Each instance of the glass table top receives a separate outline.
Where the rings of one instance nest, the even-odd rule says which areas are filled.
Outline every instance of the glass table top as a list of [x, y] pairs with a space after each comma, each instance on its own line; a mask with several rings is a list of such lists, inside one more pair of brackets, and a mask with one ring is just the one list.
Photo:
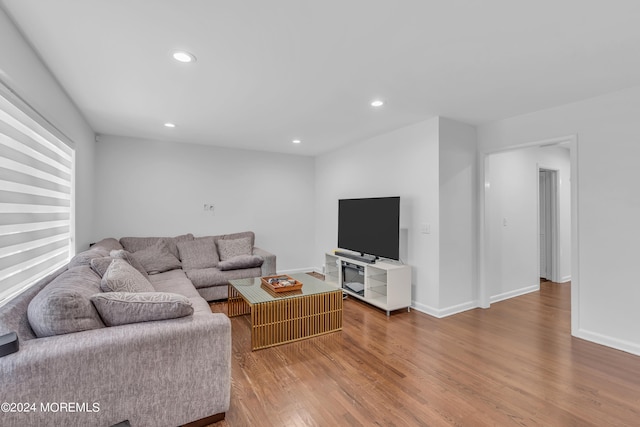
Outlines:
[[338, 287], [328, 284], [305, 273], [289, 274], [289, 276], [303, 284], [302, 289], [294, 291], [277, 293], [263, 286], [260, 278], [236, 279], [228, 280], [232, 287], [239, 292], [248, 303], [253, 304], [257, 304], [281, 299], [294, 298], [307, 295], [311, 295], [337, 291], [342, 291]]

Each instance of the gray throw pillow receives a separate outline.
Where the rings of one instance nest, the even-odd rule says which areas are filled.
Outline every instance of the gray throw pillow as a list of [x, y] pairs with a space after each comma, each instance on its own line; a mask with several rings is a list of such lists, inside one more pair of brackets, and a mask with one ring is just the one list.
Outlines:
[[91, 300], [107, 326], [115, 326], [141, 322], [171, 319], [193, 315], [193, 306], [187, 297], [178, 294], [159, 292], [139, 293], [111, 292], [92, 295]]
[[149, 277], [143, 265], [133, 256], [131, 252], [124, 250], [114, 250], [109, 253], [112, 258], [118, 258], [126, 260], [130, 264], [137, 270], [146, 278], [148, 279]]
[[108, 257], [93, 258], [90, 262], [91, 269], [95, 272], [101, 277], [103, 277], [114, 258], [107, 256]]
[[156, 274], [175, 269], [181, 268], [181, 263], [170, 251], [165, 243], [164, 239], [160, 239], [156, 244], [146, 249], [141, 250], [134, 253], [131, 255], [137, 260], [138, 260], [148, 274]]
[[122, 237], [119, 241], [123, 248], [123, 249], [128, 251], [132, 253], [145, 249], [154, 245], [162, 238], [160, 237]]
[[219, 260], [214, 237], [203, 237], [190, 241], [181, 241], [177, 243], [177, 246], [179, 251], [183, 269], [187, 270], [207, 268], [212, 268], [217, 266]]
[[262, 265], [264, 261], [263, 257], [256, 255], [241, 255], [222, 261], [218, 264], [218, 268], [223, 271], [230, 270], [251, 268], [263, 266]]
[[219, 255], [221, 260], [224, 261], [235, 257], [241, 255], [251, 255], [253, 250], [250, 237], [243, 237], [245, 238], [233, 239], [221, 239], [217, 241]]
[[112, 250], [122, 249], [123, 248], [117, 239], [113, 238], [105, 238], [93, 244], [91, 244], [90, 249], [99, 249], [106, 250], [108, 253]]
[[153, 292], [155, 290], [149, 281], [137, 270], [124, 259], [113, 259], [102, 278], [100, 287], [105, 292]]
[[27, 309], [27, 314], [30, 326], [38, 338], [102, 328], [105, 326], [90, 299], [92, 295], [100, 291], [100, 278], [87, 264], [65, 271], [42, 289], [30, 302]]

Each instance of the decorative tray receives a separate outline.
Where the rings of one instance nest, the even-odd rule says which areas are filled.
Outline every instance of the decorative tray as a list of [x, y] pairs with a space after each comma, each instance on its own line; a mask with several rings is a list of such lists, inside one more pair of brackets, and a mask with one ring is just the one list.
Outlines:
[[302, 282], [296, 280], [287, 275], [277, 275], [275, 276], [269, 276], [261, 277], [262, 284], [271, 290], [275, 292], [287, 292], [299, 290], [301, 289], [303, 285]]

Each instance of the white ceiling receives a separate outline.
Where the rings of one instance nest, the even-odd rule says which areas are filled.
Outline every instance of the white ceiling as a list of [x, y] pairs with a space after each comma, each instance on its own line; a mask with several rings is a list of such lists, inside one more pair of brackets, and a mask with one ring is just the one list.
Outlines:
[[[475, 125], [580, 100], [640, 84], [640, 1], [634, 0], [414, 0], [0, 0], [3, 6], [98, 133], [311, 155], [439, 115]], [[197, 63], [185, 65], [172, 60], [169, 53], [179, 47], [197, 55]], [[369, 107], [369, 101], [378, 96], [387, 102], [380, 110]], [[162, 127], [167, 120], [178, 124], [174, 130]], [[291, 144], [293, 138], [302, 139], [302, 145]]]

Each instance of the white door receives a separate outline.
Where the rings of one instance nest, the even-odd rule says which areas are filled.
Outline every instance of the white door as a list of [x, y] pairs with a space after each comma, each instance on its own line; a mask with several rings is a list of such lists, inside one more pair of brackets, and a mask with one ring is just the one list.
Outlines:
[[546, 230], [547, 222], [546, 175], [545, 170], [539, 170], [539, 229], [540, 267], [540, 278], [547, 279], [547, 238], [547, 228]]
[[539, 169], [539, 197], [540, 201], [539, 224], [540, 239], [539, 243], [540, 251], [540, 278], [552, 281], [556, 281], [555, 275], [557, 259], [556, 255], [557, 248], [557, 171], [543, 169]]

